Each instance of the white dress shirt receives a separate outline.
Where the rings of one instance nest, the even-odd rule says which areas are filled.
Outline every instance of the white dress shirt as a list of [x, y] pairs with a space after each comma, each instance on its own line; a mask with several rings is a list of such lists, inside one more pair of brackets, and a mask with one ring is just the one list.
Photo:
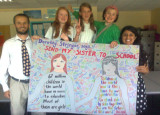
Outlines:
[[[30, 78], [28, 77], [23, 74], [23, 69], [22, 56], [21, 45], [22, 47], [22, 42], [19, 40], [21, 40], [16, 34], [16, 36], [6, 41], [5, 42], [3, 46], [1, 57], [0, 64], [0, 83], [2, 84], [3, 90], [4, 92], [9, 90], [9, 88], [7, 84], [8, 79], [8, 75], [9, 75], [17, 79], [23, 80], [28, 79]], [[26, 38], [26, 42], [25, 44], [27, 48], [30, 58], [31, 61], [31, 57], [32, 43], [31, 38], [29, 36]]]
[[[55, 36], [55, 29], [54, 31], [52, 26], [50, 26], [46, 34], [45, 33], [45, 38], [52, 39], [54, 38], [52, 37]], [[69, 29], [70, 33], [68, 36], [69, 37], [72, 39], [72, 42], [74, 37], [75, 37], [75, 34], [72, 26], [71, 25]], [[62, 32], [62, 29], [60, 29], [60, 32], [58, 37], [56, 38], [53, 39], [58, 39], [60, 40], [62, 38], [60, 37]], [[53, 34], [53, 35], [52, 36], [52, 34]]]

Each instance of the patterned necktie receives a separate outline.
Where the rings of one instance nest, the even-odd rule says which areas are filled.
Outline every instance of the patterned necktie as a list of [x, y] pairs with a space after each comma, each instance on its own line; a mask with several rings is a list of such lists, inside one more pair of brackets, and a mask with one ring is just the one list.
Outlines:
[[23, 69], [23, 74], [26, 76], [30, 76], [30, 64], [29, 55], [27, 49], [25, 45], [26, 40], [21, 40], [22, 44], [22, 55]]

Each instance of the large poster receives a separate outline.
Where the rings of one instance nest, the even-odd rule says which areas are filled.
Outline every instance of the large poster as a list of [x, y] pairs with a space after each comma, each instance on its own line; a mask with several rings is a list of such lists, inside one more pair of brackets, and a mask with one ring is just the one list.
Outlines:
[[111, 114], [109, 115], [126, 114], [131, 115], [136, 114], [136, 105], [137, 83], [137, 78], [138, 74], [135, 69], [138, 65], [139, 55], [139, 46], [134, 45], [130, 46], [126, 45], [119, 45], [116, 47], [111, 49], [109, 45], [105, 44], [90, 44], [70, 42], [55, 40], [50, 41], [44, 39], [40, 39], [34, 42], [31, 64], [31, 74], [29, 88], [28, 111], [35, 112], [57, 112], [91, 114]]

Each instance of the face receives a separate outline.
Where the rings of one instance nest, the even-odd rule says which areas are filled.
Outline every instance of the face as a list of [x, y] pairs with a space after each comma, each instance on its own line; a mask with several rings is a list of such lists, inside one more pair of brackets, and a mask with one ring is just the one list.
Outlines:
[[53, 67], [56, 69], [60, 70], [64, 68], [66, 62], [64, 61], [62, 57], [60, 57], [53, 60]]
[[89, 21], [89, 19], [92, 13], [90, 9], [86, 7], [82, 7], [82, 9], [80, 13], [80, 14], [82, 17], [84, 21]]
[[17, 16], [15, 19], [15, 27], [18, 35], [19, 34], [24, 35], [28, 34], [29, 27], [29, 23], [27, 18], [23, 16]]
[[109, 64], [104, 64], [104, 71], [106, 74], [107, 75], [113, 75], [113, 72], [114, 74], [116, 69], [115, 65], [111, 64], [113, 63], [107, 63]]
[[66, 10], [62, 9], [60, 11], [59, 9], [58, 18], [58, 19], [61, 24], [65, 24], [67, 22], [68, 18], [68, 12]]
[[122, 35], [122, 42], [127, 45], [133, 45], [134, 41], [135, 41], [136, 37], [134, 33], [128, 30], [125, 30]]
[[114, 9], [109, 8], [106, 12], [104, 16], [105, 17], [105, 21], [108, 23], [113, 23], [117, 17], [117, 11]]

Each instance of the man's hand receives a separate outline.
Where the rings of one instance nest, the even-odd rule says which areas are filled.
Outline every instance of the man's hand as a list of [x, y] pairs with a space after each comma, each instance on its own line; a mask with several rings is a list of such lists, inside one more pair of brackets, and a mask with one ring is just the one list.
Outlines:
[[5, 92], [4, 91], [4, 95], [6, 98], [10, 98], [10, 91], [9, 90]]
[[41, 37], [37, 35], [33, 35], [32, 37], [31, 35], [31, 39], [34, 43], [34, 41], [40, 39]]

